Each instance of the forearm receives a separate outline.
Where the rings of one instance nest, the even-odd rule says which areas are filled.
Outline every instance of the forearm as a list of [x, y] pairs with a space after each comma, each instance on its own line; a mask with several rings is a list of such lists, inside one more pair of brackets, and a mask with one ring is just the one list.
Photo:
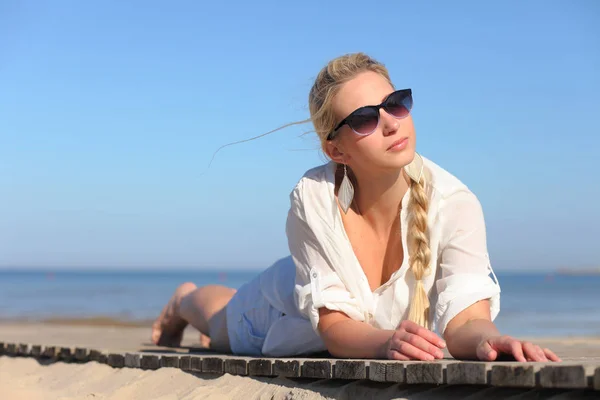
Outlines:
[[320, 334], [329, 352], [336, 357], [345, 358], [385, 358], [387, 341], [394, 335], [394, 330], [384, 330], [375, 328], [365, 323], [349, 319], [335, 322]]
[[485, 319], [471, 319], [449, 332], [447, 329], [445, 336], [448, 350], [453, 357], [457, 359], [477, 359], [477, 346], [485, 339], [492, 336], [496, 336], [501, 335], [492, 321]]

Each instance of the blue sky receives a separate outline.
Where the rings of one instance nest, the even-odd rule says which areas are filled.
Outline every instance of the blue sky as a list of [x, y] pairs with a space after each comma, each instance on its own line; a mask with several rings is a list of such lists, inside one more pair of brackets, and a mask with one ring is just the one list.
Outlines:
[[308, 125], [286, 129], [255, 141], [228, 147], [217, 154], [210, 170], [205, 170], [214, 151], [221, 145], [255, 136], [284, 124], [308, 117], [307, 94], [317, 72], [329, 59], [348, 52], [364, 51], [386, 64], [397, 87], [412, 87], [418, 151], [460, 178], [477, 194], [485, 211], [491, 260], [497, 270], [592, 266], [600, 264], [597, 241], [600, 236], [599, 122], [600, 102], [600, 3], [595, 1], [385, 2], [385, 7], [362, 1], [243, 2], [69, 1], [9, 1], [0, 2], [0, 267], [136, 268], [262, 268], [288, 253], [284, 227], [291, 189], [306, 170], [326, 161]]

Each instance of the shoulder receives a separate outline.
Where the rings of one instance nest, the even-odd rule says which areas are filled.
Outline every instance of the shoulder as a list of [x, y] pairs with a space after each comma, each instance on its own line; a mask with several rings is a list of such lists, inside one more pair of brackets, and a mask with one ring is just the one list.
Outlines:
[[438, 196], [445, 199], [458, 192], [469, 191], [468, 187], [464, 183], [451, 173], [432, 161], [422, 156], [423, 160], [423, 168], [426, 180], [430, 190], [434, 192]]
[[326, 198], [330, 188], [334, 183], [335, 165], [331, 162], [312, 168], [306, 171], [296, 184], [290, 194], [292, 202], [317, 201], [322, 200]]

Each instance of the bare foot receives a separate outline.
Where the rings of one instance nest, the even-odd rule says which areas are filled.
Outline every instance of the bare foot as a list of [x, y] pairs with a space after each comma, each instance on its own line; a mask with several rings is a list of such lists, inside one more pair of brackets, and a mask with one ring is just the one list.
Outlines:
[[209, 336], [205, 335], [202, 333], [200, 333], [200, 343], [202, 347], [206, 348], [210, 348], [210, 344], [211, 340]]
[[188, 323], [179, 316], [179, 307], [182, 298], [197, 288], [195, 284], [187, 282], [181, 285], [175, 290], [175, 292], [154, 323], [152, 329], [152, 342], [157, 345], [173, 347], [178, 347], [182, 340], [184, 330]]

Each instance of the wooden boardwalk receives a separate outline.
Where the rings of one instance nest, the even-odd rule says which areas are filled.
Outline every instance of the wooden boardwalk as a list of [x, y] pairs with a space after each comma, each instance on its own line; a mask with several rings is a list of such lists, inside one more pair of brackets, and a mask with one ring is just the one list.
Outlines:
[[563, 363], [474, 362], [458, 361], [450, 358], [431, 362], [402, 362], [379, 360], [346, 360], [327, 358], [257, 358], [222, 355], [210, 352], [196, 352], [182, 353], [148, 349], [132, 352], [98, 350], [85, 347], [64, 347], [23, 343], [0, 343], [0, 356], [19, 357], [33, 357], [44, 362], [64, 362], [73, 363], [96, 362], [106, 364], [115, 368], [138, 368], [148, 370], [163, 368], [176, 368], [193, 373], [216, 374], [269, 377], [277, 376], [304, 379], [366, 380], [378, 382], [390, 382], [408, 385], [472, 385], [496, 387], [578, 389], [600, 390], [600, 357], [563, 357]]

